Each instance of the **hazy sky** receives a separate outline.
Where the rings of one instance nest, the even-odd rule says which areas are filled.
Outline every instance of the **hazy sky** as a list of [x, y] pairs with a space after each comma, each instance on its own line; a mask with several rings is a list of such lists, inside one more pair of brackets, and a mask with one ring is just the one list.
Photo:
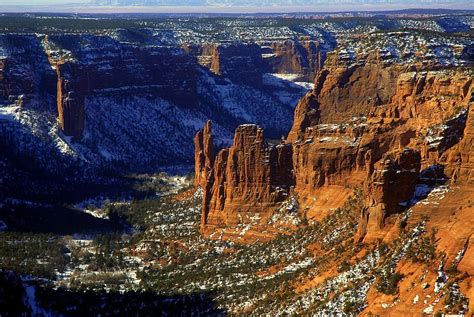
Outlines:
[[31, 6], [42, 5], [65, 4], [73, 2], [76, 3], [87, 3], [91, 1], [83, 0], [70, 1], [64, 0], [0, 0], [0, 4], [7, 5], [27, 5]]
[[[0, 11], [43, 11], [72, 12], [175, 12], [240, 12], [294, 12], [299, 11], [303, 12], [318, 11], [344, 11], [381, 10], [415, 8], [474, 9], [474, 0], [0, 0]], [[151, 3], [161, 3], [166, 5], [144, 7], [133, 5], [146, 2]], [[197, 7], [193, 4], [202, 4]]]

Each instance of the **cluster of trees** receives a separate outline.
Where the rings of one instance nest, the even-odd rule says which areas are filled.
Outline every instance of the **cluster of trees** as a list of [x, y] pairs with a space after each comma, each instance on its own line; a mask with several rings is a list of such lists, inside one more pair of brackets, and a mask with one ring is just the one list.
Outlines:
[[377, 291], [388, 295], [394, 295], [398, 293], [399, 292], [398, 283], [403, 279], [404, 275], [398, 272], [392, 272], [391, 268], [386, 268], [383, 272], [381, 277], [377, 279], [376, 287]]
[[64, 271], [69, 260], [66, 254], [69, 250], [65, 246], [61, 239], [47, 234], [19, 233], [12, 232], [4, 232], [0, 234], [0, 269], [12, 270], [21, 274], [25, 274], [52, 279], [56, 278], [56, 271]]
[[433, 229], [429, 235], [424, 235], [418, 238], [410, 247], [407, 252], [407, 257], [411, 260], [416, 263], [429, 263], [433, 261], [436, 257], [436, 241], [435, 232]]
[[73, 19], [66, 17], [57, 17], [49, 19], [42, 19], [30, 16], [12, 14], [8, 15], [4, 15], [0, 17], [0, 32], [26, 32], [37, 33], [74, 32], [81, 33], [87, 31], [95, 31], [107, 29], [128, 28], [139, 28], [140, 26], [136, 20], [126, 19]]

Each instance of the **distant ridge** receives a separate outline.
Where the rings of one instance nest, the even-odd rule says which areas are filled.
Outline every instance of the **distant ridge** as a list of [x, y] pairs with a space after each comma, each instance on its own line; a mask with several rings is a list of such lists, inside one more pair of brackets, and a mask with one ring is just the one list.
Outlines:
[[[362, 5], [367, 4], [381, 4], [383, 5], [398, 4], [412, 5], [417, 3], [411, 0], [345, 0], [341, 1], [331, 0], [92, 0], [90, 4], [110, 6], [217, 6], [221, 7], [232, 6], [250, 6], [254, 7], [273, 6], [300, 6], [323, 5], [328, 4], [332, 5], [336, 4], [343, 6], [346, 4], [358, 4]], [[423, 4], [437, 4], [462, 3], [466, 1], [452, 0], [426, 0]]]

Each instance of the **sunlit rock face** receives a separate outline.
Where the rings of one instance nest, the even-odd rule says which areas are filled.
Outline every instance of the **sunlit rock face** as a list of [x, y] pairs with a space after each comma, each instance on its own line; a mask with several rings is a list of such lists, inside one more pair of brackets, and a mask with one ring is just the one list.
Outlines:
[[[293, 184], [292, 165], [292, 147], [286, 144], [272, 145], [264, 141], [263, 130], [255, 125], [241, 125], [236, 129], [233, 143], [230, 148], [219, 151], [204, 181], [200, 180], [199, 183], [203, 184], [204, 191], [202, 219], [202, 226], [211, 226], [234, 225], [240, 223], [242, 218], [248, 222], [253, 213], [259, 212], [263, 215], [270, 216], [275, 205], [289, 197], [289, 187]], [[205, 161], [213, 162], [208, 151], [203, 151], [196, 147], [196, 156], [203, 152]], [[203, 133], [204, 140], [209, 138], [210, 131], [207, 124], [206, 129], [195, 136], [198, 140]], [[201, 170], [199, 162], [196, 166], [196, 171]]]
[[[365, 207], [361, 212], [358, 237], [367, 241], [373, 240], [384, 230], [386, 218], [404, 211], [414, 193], [421, 170], [437, 164], [443, 165], [444, 177], [466, 182], [470, 181], [468, 148], [472, 148], [470, 137], [471, 120], [467, 116], [474, 84], [472, 70], [460, 68], [447, 68], [431, 65], [397, 63], [376, 52], [363, 56], [347, 57], [339, 52], [330, 53], [324, 66], [316, 76], [315, 89], [301, 99], [295, 110], [293, 126], [283, 144], [269, 149], [263, 138], [263, 132], [257, 126], [243, 126], [236, 130], [233, 147], [220, 151], [213, 167], [213, 185], [207, 188], [203, 210], [203, 225], [222, 227], [246, 222], [239, 218], [243, 210], [256, 215], [274, 213], [285, 197], [279, 195], [281, 189], [293, 188], [292, 193], [300, 198], [300, 208], [311, 211], [313, 206], [311, 197], [319, 190], [333, 186], [346, 186], [363, 188]], [[276, 166], [287, 173], [284, 177], [273, 177], [271, 166]], [[284, 190], [285, 195], [289, 196], [290, 190]]]

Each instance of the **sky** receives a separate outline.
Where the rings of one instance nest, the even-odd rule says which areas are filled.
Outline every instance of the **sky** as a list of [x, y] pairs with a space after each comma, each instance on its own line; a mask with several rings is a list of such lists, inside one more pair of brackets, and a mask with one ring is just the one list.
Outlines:
[[[336, 11], [361, 11], [403, 9], [410, 8], [432, 8], [465, 9], [474, 10], [474, 0], [0, 0], [0, 12], [16, 11], [23, 12], [47, 11], [54, 12], [74, 12], [109, 13], [128, 12], [132, 13], [143, 12], [157, 13], [161, 12], [166, 13], [223, 13], [288, 12], [313, 12]], [[149, 6], [142, 6], [147, 2]]]
[[[56, 4], [62, 5], [70, 3], [74, 2], [73, 1], [50, 0], [0, 0], [0, 4], [5, 5], [10, 5], [33, 6], [52, 5], [58, 5]], [[74, 1], [76, 3], [87, 3], [91, 1], [81, 0]]]

